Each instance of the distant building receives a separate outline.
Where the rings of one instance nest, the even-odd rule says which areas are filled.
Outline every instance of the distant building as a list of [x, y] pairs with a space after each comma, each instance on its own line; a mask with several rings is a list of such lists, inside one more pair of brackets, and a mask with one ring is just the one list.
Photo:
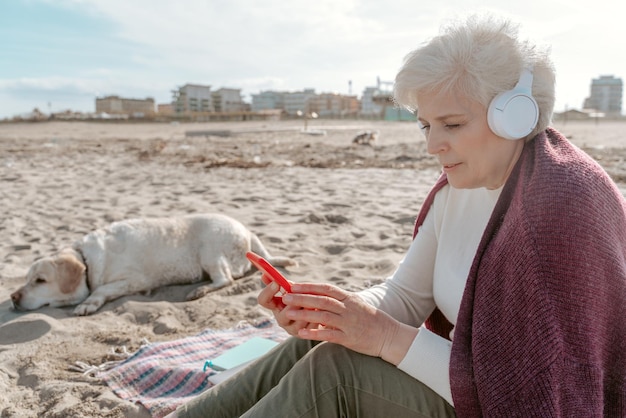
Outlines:
[[44, 120], [48, 119], [48, 116], [42, 112], [37, 108], [34, 108], [32, 112], [28, 115], [28, 119], [35, 120]]
[[593, 118], [594, 112], [587, 110], [582, 110], [570, 109], [563, 112], [553, 112], [553, 120], [558, 121], [562, 121], [564, 122], [571, 121], [588, 120]]
[[416, 121], [415, 115], [404, 108], [398, 106], [394, 103], [393, 96], [393, 82], [387, 81], [382, 81], [377, 77], [377, 87], [366, 87], [363, 94], [361, 102], [361, 115], [365, 117], [372, 117], [379, 118], [390, 121]]
[[404, 120], [408, 112], [403, 111], [396, 109], [390, 113], [390, 110], [394, 108], [393, 99], [393, 82], [389, 81], [381, 81], [379, 76], [377, 79], [376, 87], [366, 87], [363, 93], [361, 101], [361, 115], [367, 117], [380, 117], [389, 120]]
[[356, 96], [348, 96], [335, 93], [323, 93], [312, 96], [309, 100], [309, 112], [315, 112], [321, 117], [342, 117], [350, 115], [355, 116], [357, 115], [360, 109], [360, 104]]
[[276, 109], [284, 110], [284, 100], [285, 92], [271, 91], [262, 91], [258, 94], [252, 94], [252, 101], [251, 108], [253, 112], [257, 112], [265, 110]]
[[589, 97], [585, 99], [584, 106], [585, 109], [592, 109], [598, 112], [604, 113], [609, 116], [621, 115], [622, 107], [622, 100], [623, 84], [621, 78], [616, 78], [612, 75], [608, 75], [592, 80], [591, 87], [591, 92]]
[[158, 104], [157, 107], [157, 113], [160, 115], [172, 115], [174, 112], [174, 106], [170, 103], [165, 103], [163, 104]]
[[185, 114], [195, 112], [213, 112], [215, 111], [211, 89], [211, 86], [191, 84], [185, 84], [184, 86], [172, 91], [173, 96], [172, 103], [176, 114]]
[[361, 100], [361, 115], [369, 117], [376, 116], [378, 117], [382, 115], [384, 107], [374, 101], [374, 96], [378, 94], [380, 88], [376, 87], [366, 87], [363, 92]]
[[139, 99], [134, 99], [122, 98], [118, 96], [109, 96], [101, 98], [96, 98], [96, 113], [105, 113], [113, 115], [147, 116], [153, 115], [155, 111], [155, 102], [153, 98]]
[[291, 92], [269, 91], [263, 91], [258, 94], [252, 94], [252, 98], [251, 111], [258, 112], [271, 109], [279, 109], [292, 116], [302, 113], [315, 113], [323, 117], [341, 117], [349, 115], [357, 115], [360, 108], [360, 102], [356, 96], [348, 96], [335, 93], [326, 93], [316, 94], [313, 89], [306, 89], [302, 91]]
[[296, 115], [300, 112], [305, 113], [310, 113], [311, 111], [309, 107], [309, 100], [315, 96], [315, 92], [314, 89], [306, 89], [302, 91], [284, 93], [284, 110], [290, 115]]
[[216, 112], [242, 112], [246, 110], [246, 105], [243, 100], [241, 94], [241, 89], [225, 88], [220, 88], [220, 89], [212, 93], [212, 98], [214, 110]]

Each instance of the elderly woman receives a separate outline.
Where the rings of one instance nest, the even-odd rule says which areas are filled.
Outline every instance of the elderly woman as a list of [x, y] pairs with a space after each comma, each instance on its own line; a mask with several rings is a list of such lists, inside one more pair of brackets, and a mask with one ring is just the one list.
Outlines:
[[416, 111], [430, 153], [438, 159], [444, 171], [428, 196], [417, 218], [415, 237], [403, 261], [387, 282], [356, 294], [328, 284], [294, 283], [290, 294], [276, 301], [277, 284], [270, 283], [258, 296], [260, 304], [272, 310], [278, 323], [294, 336], [230, 380], [210, 390], [177, 410], [178, 416], [322, 417], [343, 416], [459, 416], [468, 417], [491, 416], [626, 416], [626, 200], [600, 166], [548, 125], [553, 111], [555, 76], [548, 54], [529, 43], [520, 41], [513, 24], [490, 17], [473, 17], [460, 24], [454, 24], [408, 56], [396, 79], [395, 93], [398, 103]]

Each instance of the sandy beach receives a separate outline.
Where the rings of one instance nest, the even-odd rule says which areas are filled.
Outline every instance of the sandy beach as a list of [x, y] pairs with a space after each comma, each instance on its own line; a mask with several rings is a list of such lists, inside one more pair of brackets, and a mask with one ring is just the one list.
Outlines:
[[[0, 124], [0, 232], [3, 237], [0, 254], [0, 417], [150, 417], [145, 407], [118, 398], [103, 381], [70, 369], [77, 361], [97, 365], [115, 358], [114, 352], [135, 351], [141, 344], [180, 339], [208, 329], [228, 329], [243, 320], [255, 322], [270, 315], [255, 303], [261, 285], [259, 273], [252, 272], [229, 287], [187, 303], [184, 296], [198, 285], [173, 286], [159, 289], [150, 295], [130, 295], [111, 302], [91, 316], [75, 317], [71, 308], [45, 308], [31, 312], [15, 312], [8, 296], [24, 283], [24, 275], [34, 260], [68, 246], [88, 232], [118, 220], [140, 217], [158, 217], [215, 211], [232, 216], [254, 231], [272, 254], [293, 257], [300, 265], [287, 269], [288, 278], [294, 281], [328, 281], [349, 290], [360, 290], [389, 276], [408, 248], [416, 213], [440, 170], [435, 159], [427, 154], [424, 140], [415, 123], [371, 121], [309, 121], [309, 129], [324, 131], [324, 135], [302, 134], [303, 121], [175, 124], [63, 122]], [[601, 121], [554, 124], [557, 128], [593, 157], [608, 171], [626, 196], [626, 122]], [[377, 130], [380, 136], [373, 146], [352, 145], [352, 137], [364, 130]]]

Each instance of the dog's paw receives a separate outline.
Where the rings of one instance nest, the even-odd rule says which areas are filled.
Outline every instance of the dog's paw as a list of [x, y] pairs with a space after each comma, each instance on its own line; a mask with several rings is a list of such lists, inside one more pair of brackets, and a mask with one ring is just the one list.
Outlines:
[[207, 286], [203, 286], [199, 287], [187, 294], [186, 299], [188, 301], [196, 300], [197, 299], [201, 298], [210, 293], [218, 289], [218, 288], [215, 287], [210, 285], [205, 285]]
[[93, 301], [87, 301], [77, 306], [73, 311], [74, 315], [81, 316], [89, 315], [97, 311], [102, 305], [97, 302]]
[[189, 301], [195, 300], [200, 298], [204, 296], [209, 293], [209, 291], [203, 287], [201, 287], [192, 291], [186, 295], [186, 300]]

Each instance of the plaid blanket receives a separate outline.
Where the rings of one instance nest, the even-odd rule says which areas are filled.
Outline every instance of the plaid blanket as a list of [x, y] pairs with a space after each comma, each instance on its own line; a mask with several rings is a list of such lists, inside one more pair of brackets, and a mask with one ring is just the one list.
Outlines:
[[277, 341], [283, 341], [288, 335], [284, 330], [276, 325], [272, 319], [254, 325], [244, 322], [233, 328], [224, 330], [206, 330], [194, 336], [167, 342], [155, 343], [142, 347], [133, 355], [110, 370], [99, 373], [97, 377], [101, 378], [120, 398], [141, 404], [148, 409], [153, 417], [163, 417], [180, 405], [212, 386], [208, 378], [218, 372], [208, 367], [204, 371], [206, 361], [216, 357], [224, 351], [240, 344], [253, 337], [263, 337]]

